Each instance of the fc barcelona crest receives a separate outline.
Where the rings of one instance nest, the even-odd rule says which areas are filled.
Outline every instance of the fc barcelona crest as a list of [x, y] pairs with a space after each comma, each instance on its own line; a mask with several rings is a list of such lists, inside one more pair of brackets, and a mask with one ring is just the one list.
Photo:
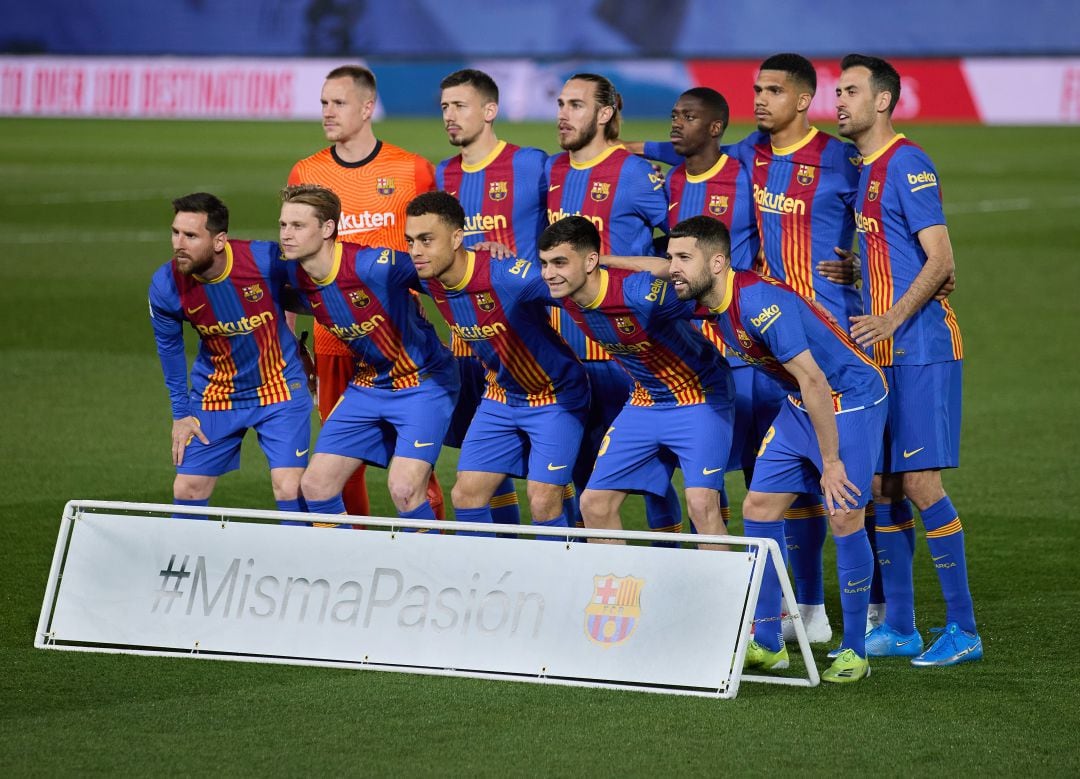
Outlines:
[[636, 326], [632, 320], [628, 317], [621, 316], [615, 318], [615, 323], [618, 330], [625, 334], [631, 334], [636, 330]]
[[813, 184], [815, 176], [815, 168], [810, 165], [800, 165], [796, 173], [796, 179], [800, 185], [807, 186]]
[[608, 182], [594, 182], [591, 189], [590, 194], [591, 199], [596, 202], [604, 202], [610, 195], [611, 184]]
[[369, 305], [371, 301], [370, 297], [362, 290], [355, 290], [348, 293], [348, 298], [353, 306], [359, 308], [363, 308]]
[[482, 311], [489, 312], [495, 308], [495, 302], [490, 293], [488, 292], [481, 292], [474, 295], [478, 306]]
[[870, 182], [867, 193], [867, 199], [870, 201], [875, 201], [879, 197], [881, 184], [880, 180], [874, 180]]
[[617, 646], [630, 638], [639, 623], [642, 611], [640, 601], [645, 580], [630, 576], [620, 577], [609, 574], [604, 576], [594, 576], [594, 591], [586, 609], [585, 631], [591, 641], [605, 648]]
[[263, 298], [264, 294], [260, 284], [256, 283], [242, 288], [243, 295], [246, 300], [253, 303], [257, 302]]
[[736, 328], [736, 335], [740, 344], [744, 350], [748, 350], [752, 347], [753, 343], [748, 334], [740, 328]]
[[395, 181], [393, 177], [377, 177], [376, 188], [378, 194], [385, 196], [392, 195], [395, 191]]
[[491, 200], [496, 201], [501, 201], [507, 198], [508, 194], [508, 181], [492, 181], [489, 186], [489, 191], [488, 195]]
[[718, 216], [726, 214], [729, 208], [729, 195], [712, 194], [709, 199], [708, 208], [709, 213]]

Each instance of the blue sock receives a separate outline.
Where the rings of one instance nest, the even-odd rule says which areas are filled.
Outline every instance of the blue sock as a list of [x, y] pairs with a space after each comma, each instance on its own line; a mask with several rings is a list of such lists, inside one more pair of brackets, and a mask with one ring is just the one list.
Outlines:
[[865, 657], [865, 625], [873, 575], [874, 555], [864, 528], [859, 528], [855, 533], [841, 537], [834, 537], [844, 630], [841, 647], [853, 649], [860, 657]]
[[[205, 499], [190, 500], [180, 499], [174, 497], [173, 504], [184, 506], [209, 506], [209, 498]], [[173, 518], [181, 519], [202, 520], [206, 520], [209, 518], [204, 515], [182, 514], [177, 513], [172, 515]]]
[[[301, 512], [308, 511], [303, 503], [301, 497], [287, 500], [275, 500], [278, 511]], [[296, 520], [282, 520], [280, 524], [288, 526], [311, 526], [308, 522]]]
[[[875, 553], [874, 562], [874, 572], [870, 594], [870, 604], [881, 604], [885, 602], [884, 590], [882, 585], [880, 568]], [[872, 549], [876, 550], [877, 546], [876, 537], [876, 512], [875, 505], [871, 500], [865, 508], [865, 529]]]
[[521, 525], [521, 519], [519, 501], [514, 482], [510, 477], [506, 477], [496, 490], [489, 502], [493, 522], [500, 524], [510, 524]]
[[[347, 513], [340, 493], [335, 496], [328, 499], [322, 500], [305, 499], [309, 512], [321, 514], [342, 515]], [[348, 528], [348, 525], [330, 521], [322, 522], [313, 522], [313, 527], [335, 527]]]
[[937, 572], [946, 605], [946, 621], [957, 623], [962, 630], [972, 633], [977, 633], [967, 573], [964, 534], [957, 512], [947, 495], [946, 496], [921, 513], [931, 558]]
[[800, 494], [785, 514], [785, 523], [786, 544], [791, 566], [797, 603], [812, 605], [824, 605], [823, 565], [822, 558], [828, 523], [820, 496]]
[[[665, 495], [661, 496], [646, 492], [643, 496], [648, 526], [651, 531], [660, 532], [681, 533], [682, 525], [682, 516], [681, 505], [676, 490], [669, 482]], [[674, 547], [678, 545], [677, 541], [670, 542], [654, 542], [653, 546], [668, 547]]]
[[584, 521], [580, 513], [577, 491], [575, 486], [572, 482], [565, 485], [563, 495], [563, 513], [567, 520], [567, 527], [584, 528]]
[[[400, 518], [420, 520], [435, 520], [436, 516], [429, 500], [425, 500], [412, 510], [397, 512]], [[425, 533], [438, 531], [430, 531], [426, 529], [406, 528], [402, 528], [403, 532], [418, 532]]]
[[[471, 509], [459, 508], [455, 508], [454, 512], [456, 521], [474, 523], [489, 526], [494, 524], [491, 510], [489, 506]], [[481, 537], [495, 537], [496, 533], [484, 532], [457, 531], [456, 535], [465, 535]]]
[[[543, 527], [569, 527], [565, 513], [560, 515], [550, 520], [544, 521], [533, 520], [533, 525]], [[536, 539], [548, 541], [564, 541], [564, 537], [554, 536], [548, 536], [534, 536]]]
[[[770, 558], [764, 572], [754, 616], [755, 628], [754, 640], [770, 651], [778, 651], [782, 646], [781, 610], [782, 594], [777, 572]], [[744, 535], [753, 538], [772, 538], [784, 553], [785, 549], [785, 537], [784, 522], [778, 521], [766, 522], [743, 518]]]
[[[876, 554], [881, 574], [886, 606], [885, 622], [895, 631], [907, 635], [915, 631], [914, 599], [912, 565], [914, 546], [914, 522], [910, 517], [904, 518], [905, 507], [901, 504], [878, 503], [876, 507], [876, 525], [875, 530]], [[893, 516], [894, 508], [898, 516]]]

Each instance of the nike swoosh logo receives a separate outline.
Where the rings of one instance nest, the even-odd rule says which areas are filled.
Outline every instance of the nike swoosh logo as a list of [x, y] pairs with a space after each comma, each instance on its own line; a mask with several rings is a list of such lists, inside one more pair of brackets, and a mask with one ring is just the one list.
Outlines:
[[936, 562], [937, 561], [944, 558], [949, 556], [949, 554], [948, 553], [938, 556], [932, 556], [932, 561]]
[[703, 468], [702, 473], [707, 476], [718, 472], [724, 469], [723, 467], [713, 468], [714, 469]]
[[909, 452], [905, 449], [903, 453], [904, 460], [912, 456], [925, 449], [925, 447], [921, 447], [917, 449]]
[[433, 301], [437, 304], [445, 303], [447, 301], [444, 299], [438, 298], [433, 296]]
[[895, 642], [895, 646], [900, 647], [905, 646], [915, 640], [910, 638], [902, 642], [898, 640]]
[[767, 160], [755, 159], [755, 166], [761, 166], [769, 164], [770, 160]]
[[295, 455], [296, 457], [300, 457], [304, 456], [309, 452], [309, 448], [307, 448], [303, 450], [296, 449], [295, 451]]
[[458, 196], [457, 195], [457, 191], [456, 190], [454, 191], [449, 191], [448, 194], [454, 197]]
[[679, 201], [677, 201], [669, 205], [668, 209], [669, 211], [677, 207], [679, 203]]
[[420, 448], [429, 447], [434, 445], [434, 442], [419, 442], [418, 440], [414, 440], [414, 448]]
[[854, 587], [866, 582], [870, 580], [871, 577], [867, 577], [863, 579], [853, 582], [849, 579], [846, 586]]
[[554, 185], [550, 185], [549, 187], [549, 191], [554, 191], [560, 188], [561, 186], [560, 184], [556, 184]]
[[189, 316], [194, 315], [208, 304], [204, 304], [201, 305], [194, 308], [188, 308], [187, 313]]
[[568, 466], [566, 465], [561, 465], [557, 466], [551, 463], [546, 466], [549, 471], [556, 471], [564, 469]]
[[322, 301], [313, 301], [312, 303], [312, 307], [313, 309], [318, 307], [322, 305]]

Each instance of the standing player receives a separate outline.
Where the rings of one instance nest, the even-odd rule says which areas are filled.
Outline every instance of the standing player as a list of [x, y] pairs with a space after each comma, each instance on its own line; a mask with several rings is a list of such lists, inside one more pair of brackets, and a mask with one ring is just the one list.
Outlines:
[[[845, 635], [837, 658], [821, 677], [826, 682], [853, 682], [870, 674], [865, 648], [865, 619], [873, 570], [873, 553], [864, 526], [864, 507], [869, 501], [874, 467], [880, 452], [888, 391], [882, 371], [843, 332], [789, 286], [753, 272], [731, 269], [729, 233], [719, 221], [698, 215], [675, 226], [670, 234], [668, 275], [680, 300], [695, 299], [708, 308], [724, 342], [746, 362], [772, 375], [790, 395], [764, 437], [743, 509], [744, 531], [748, 537], [771, 538], [784, 550], [783, 516], [797, 495], [822, 489], [837, 548], [837, 563]], [[747, 667], [785, 669], [789, 661], [780, 631], [762, 628], [780, 620], [781, 594], [775, 576], [764, 577], [755, 615], [757, 630], [747, 653]]]
[[[422, 157], [375, 138], [371, 123], [376, 100], [376, 81], [371, 71], [361, 66], [340, 66], [328, 74], [321, 91], [322, 123], [326, 137], [333, 145], [297, 162], [288, 176], [288, 185], [313, 184], [332, 189], [342, 201], [342, 212], [337, 222], [339, 240], [346, 243], [384, 247], [404, 252], [404, 207], [415, 195], [434, 188], [433, 166]], [[324, 421], [352, 379], [354, 366], [351, 352], [317, 323], [314, 330], [320, 416]], [[343, 494], [349, 514], [366, 515], [370, 512], [362, 465], [347, 484]], [[442, 494], [433, 473], [428, 496], [438, 517], [442, 517]]]
[[944, 490], [940, 469], [958, 467], [961, 408], [962, 342], [955, 315], [947, 300], [935, 300], [935, 293], [954, 271], [953, 252], [944, 217], [937, 171], [924, 151], [893, 129], [891, 117], [900, 95], [900, 76], [890, 64], [878, 58], [853, 54], [844, 58], [836, 96], [839, 133], [853, 140], [864, 158], [856, 204], [866, 315], [852, 317], [851, 334], [862, 347], [871, 347], [874, 360], [883, 367], [892, 388], [881, 479], [882, 509], [906, 496], [918, 507], [946, 603], [946, 626], [936, 642], [920, 654], [923, 642], [915, 627], [912, 570], [914, 530], [887, 510], [879, 512], [877, 549], [886, 595], [886, 621], [867, 637], [872, 654], [913, 656], [915, 666], [944, 666], [981, 659], [984, 650], [976, 626], [968, 583], [963, 529], [956, 510]]
[[548, 306], [553, 304], [535, 261], [521, 258], [493, 262], [488, 252], [467, 250], [464, 245], [466, 215], [459, 202], [446, 192], [432, 192], [417, 197], [407, 207], [406, 236], [417, 272], [453, 332], [481, 360], [487, 372], [487, 389], [463, 441], [452, 498], [457, 520], [487, 524], [493, 521], [489, 500], [508, 474], [528, 478], [528, 493], [533, 524], [564, 527], [569, 523], [563, 507], [564, 488], [570, 483], [588, 405], [588, 385], [583, 367], [549, 323]]
[[605, 434], [588, 486], [581, 496], [581, 511], [589, 528], [621, 529], [619, 508], [629, 492], [649, 492], [660, 498], [670, 489], [670, 464], [677, 460], [683, 472], [688, 512], [698, 531], [707, 535], [727, 532], [718, 503], [730, 450], [733, 419], [733, 386], [728, 366], [714, 346], [689, 322], [694, 306], [679, 302], [669, 284], [646, 273], [599, 267], [600, 236], [590, 219], [572, 215], [548, 227], [541, 236], [539, 245], [544, 281], [583, 332], [606, 351], [629, 373], [635, 383], [632, 394]]
[[[558, 137], [563, 153], [548, 158], [547, 218], [552, 224], [569, 215], [580, 215], [591, 221], [599, 232], [602, 253], [633, 256], [653, 254], [653, 229], [666, 224], [667, 203], [662, 179], [649, 164], [631, 154], [618, 142], [622, 100], [611, 81], [600, 75], [579, 72], [566, 82], [558, 99]], [[589, 478], [604, 433], [625, 402], [630, 389], [625, 372], [612, 363], [607, 352], [585, 336], [560, 306], [552, 311], [552, 322], [587, 368], [591, 390], [590, 413], [574, 476], [579, 490]], [[663, 500], [646, 494], [646, 512], [650, 529], [676, 531], [681, 530], [681, 511], [673, 488]]]
[[[175, 216], [172, 225], [173, 258], [154, 273], [149, 292], [151, 322], [172, 408], [172, 454], [177, 473], [173, 486], [174, 504], [206, 506], [219, 476], [238, 467], [242, 440], [248, 428], [254, 428], [269, 463], [273, 491], [279, 511], [301, 511], [298, 490], [310, 443], [311, 400], [293, 334], [286, 324], [281, 297], [289, 276], [275, 243], [228, 239], [228, 209], [215, 195], [197, 192], [172, 201]], [[199, 351], [192, 368], [190, 390], [182, 329], [185, 320], [200, 334]]]
[[[498, 139], [493, 126], [498, 113], [499, 89], [490, 76], [479, 70], [463, 69], [446, 76], [440, 84], [442, 117], [451, 145], [461, 148], [461, 154], [440, 162], [435, 171], [436, 186], [458, 199], [466, 212], [463, 245], [469, 247], [488, 242], [501, 243], [515, 257], [536, 261], [536, 240], [545, 223], [546, 189], [545, 165], [548, 154], [536, 148], [522, 148]], [[451, 428], [450, 443], [460, 444], [484, 391], [484, 369], [468, 345], [452, 334], [451, 347], [462, 373], [462, 392]], [[496, 489], [492, 499], [492, 510], [497, 522], [520, 522], [514, 482], [508, 478]]]
[[298, 282], [317, 321], [349, 347], [355, 361], [354, 378], [323, 424], [310, 465], [303, 477], [302, 489], [311, 512], [337, 514], [345, 512], [340, 490], [362, 461], [388, 468], [389, 494], [401, 518], [432, 519], [436, 517], [425, 494], [458, 394], [458, 375], [450, 354], [424, 316], [413, 291], [420, 288], [413, 264], [391, 248], [372, 248], [336, 242], [337, 223], [342, 205], [334, 192], [321, 187], [300, 184], [282, 191], [280, 239], [283, 256], [299, 263]]

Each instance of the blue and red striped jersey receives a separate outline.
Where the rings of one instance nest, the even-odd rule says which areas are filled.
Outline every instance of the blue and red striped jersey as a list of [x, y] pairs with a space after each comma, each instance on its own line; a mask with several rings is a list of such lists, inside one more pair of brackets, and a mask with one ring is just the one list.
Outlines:
[[635, 384], [628, 403], [639, 406], [679, 406], [706, 403], [730, 403], [734, 395], [730, 369], [718, 351], [690, 321], [694, 311], [693, 301], [679, 301], [670, 284], [647, 273], [601, 267], [596, 271], [599, 275], [600, 289], [594, 301], [582, 307], [568, 297], [561, 300], [564, 308], [586, 335], [607, 351], [632, 377]]
[[876, 404], [888, 393], [883, 372], [847, 335], [812, 304], [784, 283], [751, 271], [736, 271], [729, 274], [723, 302], [710, 312], [710, 320], [725, 344], [745, 362], [769, 374], [787, 390], [797, 405], [802, 405], [799, 384], [783, 365], [807, 349], [825, 375], [832, 390], [834, 410], [838, 412], [854, 410]]
[[423, 280], [423, 285], [450, 326], [451, 331], [486, 367], [486, 388], [484, 397], [513, 406], [542, 406], [556, 404], [577, 409], [588, 403], [588, 385], [584, 367], [549, 323], [548, 307], [555, 305], [534, 261], [522, 258], [514, 260], [492, 260], [490, 253], [469, 251], [467, 272], [461, 282], [452, 288], [444, 285], [436, 278]]
[[[171, 260], [154, 273], [149, 291], [151, 321], [175, 420], [191, 415], [194, 403], [208, 412], [270, 405], [291, 399], [294, 392], [306, 392], [306, 378], [298, 356], [296, 340], [286, 323], [282, 307], [282, 290], [290, 281], [290, 266], [280, 258], [280, 249], [275, 242], [229, 240], [226, 244], [227, 267], [214, 279], [182, 275]], [[182, 325], [186, 319], [200, 336], [199, 350], [191, 370], [189, 391]]]
[[[905, 293], [926, 262], [926, 254], [918, 239], [918, 233], [927, 227], [946, 224], [938, 175], [927, 153], [898, 133], [885, 147], [864, 159], [859, 183], [856, 214], [863, 278], [862, 292], [866, 311], [881, 316]], [[879, 365], [917, 365], [958, 360], [963, 358], [962, 338], [954, 311], [947, 300], [931, 300], [899, 326], [891, 339], [873, 345], [873, 355]]]
[[390, 248], [366, 247], [355, 244], [335, 243], [332, 270], [326, 279], [313, 279], [300, 267], [297, 272], [300, 287], [316, 320], [348, 347], [356, 362], [353, 383], [359, 386], [386, 389], [414, 387], [430, 375], [453, 370], [451, 353], [440, 341], [434, 328], [424, 316], [419, 299], [412, 291], [421, 289], [411, 258]]

